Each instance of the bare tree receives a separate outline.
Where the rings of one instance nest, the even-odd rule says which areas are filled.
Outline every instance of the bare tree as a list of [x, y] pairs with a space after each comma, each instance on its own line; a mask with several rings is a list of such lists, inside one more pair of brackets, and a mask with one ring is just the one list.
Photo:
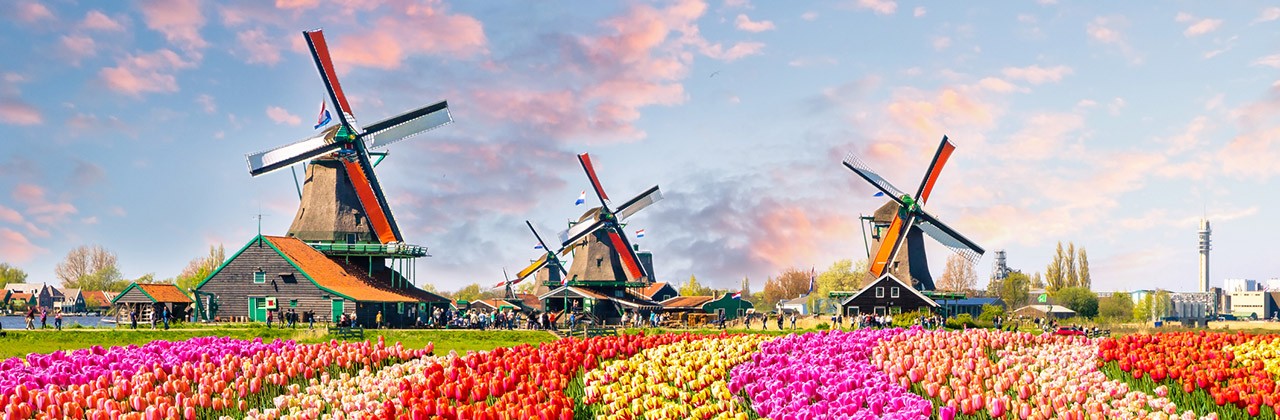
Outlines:
[[55, 267], [55, 274], [65, 287], [72, 287], [82, 279], [97, 274], [116, 271], [117, 259], [116, 255], [100, 245], [87, 246], [83, 245], [69, 251], [65, 259]]
[[1066, 273], [1067, 269], [1065, 266], [1066, 259], [1064, 250], [1060, 241], [1058, 242], [1055, 254], [1048, 265], [1045, 272], [1045, 281], [1049, 290], [1054, 291], [1061, 288], [1066, 287]]
[[1091, 289], [1091, 279], [1087, 254], [1085, 248], [1083, 246], [1078, 250], [1079, 254], [1077, 262], [1079, 266], [1078, 273], [1080, 286], [1082, 287]]
[[184, 292], [195, 288], [225, 261], [225, 248], [220, 244], [216, 246], [211, 245], [208, 254], [203, 256], [197, 257], [190, 261], [180, 274], [174, 279], [174, 283]]
[[978, 279], [976, 272], [971, 264], [964, 258], [953, 253], [948, 259], [943, 273], [937, 282], [936, 286], [937, 290], [968, 293], [976, 289]]

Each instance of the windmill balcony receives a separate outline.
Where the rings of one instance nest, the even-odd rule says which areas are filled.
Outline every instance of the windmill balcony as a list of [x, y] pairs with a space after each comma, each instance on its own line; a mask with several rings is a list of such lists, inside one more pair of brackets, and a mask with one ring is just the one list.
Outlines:
[[373, 243], [347, 243], [325, 242], [307, 242], [308, 245], [326, 255], [337, 256], [366, 256], [400, 258], [412, 258], [429, 256], [427, 247], [417, 245], [398, 243], [385, 244]]

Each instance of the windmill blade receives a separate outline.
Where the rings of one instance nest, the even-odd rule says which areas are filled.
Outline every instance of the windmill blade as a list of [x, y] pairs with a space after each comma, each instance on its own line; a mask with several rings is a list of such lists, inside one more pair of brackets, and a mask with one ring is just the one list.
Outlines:
[[596, 173], [590, 159], [589, 154], [583, 153], [578, 155], [579, 160], [591, 183], [596, 194], [605, 210], [609, 210], [606, 203], [609, 199], [597, 177]]
[[[535, 237], [539, 243], [547, 253], [542, 259], [548, 259], [549, 256], [553, 260], [556, 252], [551, 250], [551, 249], [540, 236], [536, 230], [527, 219], [526, 223]], [[561, 264], [555, 264], [562, 273], [567, 275], [567, 271], [563, 267]]]
[[341, 148], [341, 143], [334, 143], [334, 136], [338, 128], [336, 125], [328, 128], [318, 135], [295, 143], [252, 154], [246, 155], [250, 174], [255, 177], [281, 169], [308, 160], [331, 153]]
[[876, 277], [883, 275], [891, 266], [893, 260], [896, 256], [897, 249], [906, 238], [906, 232], [904, 221], [896, 213], [891, 223], [881, 240], [880, 245], [871, 264], [870, 271]]
[[900, 199], [905, 193], [891, 184], [877, 173], [873, 171], [859, 158], [850, 152], [842, 163], [848, 168], [870, 183], [901, 206], [906, 207], [910, 207]]
[[935, 217], [923, 211], [918, 211], [920, 221], [916, 226], [929, 236], [966, 259], [972, 264], [977, 262], [985, 252], [983, 248], [940, 221]]
[[618, 221], [624, 221], [629, 217], [639, 211], [659, 201], [663, 198], [658, 186], [655, 186], [619, 206], [616, 214]]
[[517, 281], [521, 280], [534, 273], [549, 263], [548, 254], [545, 254], [525, 268], [518, 272], [516, 277]]
[[645, 278], [646, 274], [640, 261], [634, 250], [625, 235], [618, 233], [619, 229], [611, 228], [607, 233], [614, 250], [618, 255], [623, 265], [624, 271], [628, 281], [635, 281]]
[[560, 238], [562, 247], [568, 247], [586, 235], [604, 226], [605, 221], [597, 217], [592, 223], [579, 223], [560, 233], [559, 238]]
[[351, 128], [356, 133], [363, 131], [355, 124], [355, 119], [348, 101], [340, 85], [322, 30], [316, 30], [303, 32], [326, 89], [343, 125]]
[[379, 148], [449, 124], [453, 122], [446, 100], [441, 102], [418, 109], [409, 111], [400, 115], [377, 122], [367, 127], [361, 137], [365, 139], [369, 148]]
[[365, 214], [380, 242], [384, 244], [395, 242], [402, 242], [399, 230], [389, 209], [368, 157], [360, 146], [356, 145], [355, 157], [343, 157], [342, 161], [348, 177], [354, 187]]
[[944, 135], [925, 175], [917, 191], [916, 198], [918, 203], [922, 206], [926, 203], [937, 180], [942, 170], [955, 148], [949, 141], [948, 137]]

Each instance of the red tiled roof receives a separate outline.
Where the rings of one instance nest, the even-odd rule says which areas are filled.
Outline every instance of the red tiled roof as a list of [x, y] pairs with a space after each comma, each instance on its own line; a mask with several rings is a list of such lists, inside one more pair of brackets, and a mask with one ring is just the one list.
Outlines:
[[319, 286], [357, 301], [378, 302], [417, 302], [418, 300], [408, 296], [375, 287], [371, 284], [373, 280], [356, 270], [349, 270], [300, 240], [295, 238], [264, 236], [303, 272]]
[[32, 298], [34, 296], [30, 293], [13, 293], [10, 298], [11, 300], [15, 299], [28, 300]]
[[518, 293], [514, 296], [520, 301], [527, 307], [534, 310], [542, 310], [542, 303], [535, 294], [522, 293]]
[[192, 303], [191, 299], [181, 292], [176, 285], [170, 284], [138, 284], [137, 286], [153, 299], [156, 303]]
[[708, 302], [712, 301], [715, 298], [708, 296], [678, 296], [661, 302], [662, 306], [668, 308], [695, 308], [700, 307]]
[[651, 299], [663, 288], [669, 284], [665, 282], [655, 282], [639, 290], [640, 294], [645, 297]]
[[107, 306], [110, 306], [111, 299], [113, 298], [115, 294], [102, 291], [84, 291], [83, 294], [87, 305], [92, 299], [96, 299], [99, 304]]

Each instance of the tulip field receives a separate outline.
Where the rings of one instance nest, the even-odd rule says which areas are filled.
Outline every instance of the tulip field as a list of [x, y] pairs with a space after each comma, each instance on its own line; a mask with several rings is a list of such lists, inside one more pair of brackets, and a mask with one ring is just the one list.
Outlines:
[[987, 330], [927, 330], [920, 328], [813, 332], [780, 336], [749, 334], [638, 334], [584, 339], [568, 338], [536, 345], [525, 344], [479, 352], [435, 354], [431, 345], [414, 350], [397, 343], [332, 341], [315, 344], [209, 337], [108, 348], [96, 347], [0, 360], [0, 417], [7, 419], [44, 418], [134, 419], [183, 418], [315, 419], [320, 418], [489, 419], [862, 419], [883, 418], [898, 419], [1275, 418], [1280, 398], [1280, 336], [1203, 332], [1137, 334], [1097, 339]]

